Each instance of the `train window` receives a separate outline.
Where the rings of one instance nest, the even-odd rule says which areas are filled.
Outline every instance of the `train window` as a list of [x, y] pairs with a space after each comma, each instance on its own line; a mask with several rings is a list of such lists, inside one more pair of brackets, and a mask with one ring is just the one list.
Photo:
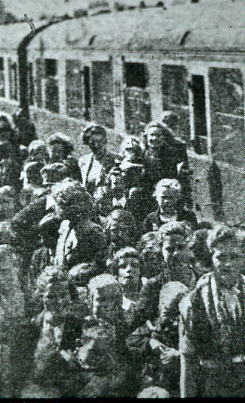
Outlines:
[[45, 108], [50, 111], [53, 112], [58, 113], [59, 111], [59, 90], [58, 86], [57, 69], [57, 61], [53, 59], [45, 59]]
[[45, 76], [47, 77], [52, 76], [56, 76], [57, 74], [57, 60], [53, 59], [45, 59]]
[[163, 111], [173, 111], [178, 117], [178, 121], [174, 130], [177, 136], [181, 137], [189, 146], [190, 140], [190, 117], [188, 95], [188, 85], [187, 70], [184, 66], [170, 65], [162, 65], [162, 101]]
[[81, 64], [79, 60], [66, 60], [66, 101], [67, 115], [76, 118], [83, 118], [82, 101], [82, 83]]
[[148, 81], [148, 77], [147, 70], [145, 64], [141, 63], [125, 63], [124, 71], [125, 75], [126, 87], [131, 87], [146, 88]]
[[107, 126], [113, 129], [114, 125], [114, 104], [113, 100], [114, 94], [113, 83], [112, 68], [112, 64], [109, 60], [108, 62], [92, 62], [92, 83], [93, 105], [93, 113], [95, 121], [99, 123]]
[[151, 119], [151, 105], [149, 92], [147, 87], [149, 79], [148, 69], [146, 64], [141, 63], [125, 63], [124, 68], [124, 74], [126, 87], [124, 97], [125, 124], [127, 132], [131, 134], [137, 135]]
[[195, 150], [198, 154], [203, 154], [207, 153], [207, 135], [206, 114], [205, 91], [204, 77], [200, 75], [192, 75], [192, 83], [191, 87], [193, 96], [193, 102], [194, 124], [195, 140], [194, 144]]
[[217, 160], [224, 161], [233, 165], [244, 167], [244, 156], [241, 150], [244, 150], [245, 145], [244, 130], [244, 94], [243, 79], [241, 71], [238, 69], [226, 68], [209, 68], [209, 75], [210, 98], [211, 112], [211, 122], [212, 144], [213, 152]]
[[9, 70], [9, 83], [10, 95], [10, 99], [14, 100], [18, 100], [18, 91], [17, 72], [17, 64], [10, 59], [8, 60]]
[[0, 57], [0, 97], [5, 97], [5, 84], [4, 67], [4, 58], [2, 57]]

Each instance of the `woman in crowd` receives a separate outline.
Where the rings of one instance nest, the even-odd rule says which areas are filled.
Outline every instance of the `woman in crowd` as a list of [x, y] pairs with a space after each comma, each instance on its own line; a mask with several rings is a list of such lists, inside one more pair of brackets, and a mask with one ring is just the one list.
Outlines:
[[[188, 159], [185, 144], [175, 139], [175, 136], [171, 129], [164, 123], [160, 122], [150, 122], [145, 129], [144, 133], [145, 139], [145, 146], [146, 150], [145, 157], [146, 169], [149, 175], [149, 185], [155, 183], [164, 177], [167, 178], [174, 178], [178, 179], [179, 175], [184, 168], [184, 165], [188, 167]], [[154, 182], [152, 182], [152, 178], [154, 178]]]
[[89, 193], [93, 194], [96, 188], [105, 184], [106, 177], [111, 168], [113, 167], [118, 156], [108, 151], [106, 147], [107, 145], [107, 136], [106, 131], [104, 127], [94, 123], [92, 123], [83, 130], [82, 134], [82, 138], [83, 144], [88, 146], [92, 152], [85, 155], [80, 158], [79, 163], [81, 169], [82, 181]]

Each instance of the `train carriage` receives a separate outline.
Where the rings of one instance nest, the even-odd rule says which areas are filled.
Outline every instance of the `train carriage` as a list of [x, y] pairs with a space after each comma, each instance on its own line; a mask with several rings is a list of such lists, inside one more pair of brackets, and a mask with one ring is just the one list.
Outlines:
[[[243, 222], [245, 209], [243, 199], [245, 186], [244, 145], [244, 93], [245, 75], [244, 28], [241, 10], [244, 1], [229, 2], [224, 0], [214, 3], [207, 0], [199, 4], [185, 4], [165, 9], [159, 7], [145, 8], [65, 20], [41, 30], [25, 46], [25, 56], [30, 71], [27, 86], [17, 85], [22, 82], [16, 79], [18, 94], [29, 94], [20, 98], [28, 103], [30, 113], [37, 124], [41, 136], [45, 137], [57, 129], [66, 131], [75, 140], [79, 150], [83, 152], [78, 136], [82, 125], [93, 119], [109, 128], [111, 147], [116, 148], [125, 132], [139, 134], [146, 123], [153, 119], [161, 119], [163, 112], [167, 110], [175, 111], [179, 117], [176, 133], [187, 143], [193, 174], [192, 183], [194, 206], [200, 219], [220, 221], [224, 220], [236, 225]], [[0, 106], [6, 109], [16, 107], [18, 102], [10, 93], [10, 68], [6, 63], [6, 56], [11, 50], [7, 46], [0, 55]], [[16, 65], [22, 61], [17, 58]], [[2, 42], [1, 53], [4, 46]]]

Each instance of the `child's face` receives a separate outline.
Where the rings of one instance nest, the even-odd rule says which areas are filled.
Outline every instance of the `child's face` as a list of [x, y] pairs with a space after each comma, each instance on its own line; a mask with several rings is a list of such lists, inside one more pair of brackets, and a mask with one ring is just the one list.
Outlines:
[[214, 251], [212, 258], [213, 263], [215, 270], [216, 275], [222, 285], [227, 288], [230, 288], [235, 285], [238, 280], [241, 271], [244, 267], [244, 254], [241, 249], [240, 245], [239, 245], [234, 241], [227, 240], [226, 242], [219, 243]]
[[147, 142], [149, 150], [153, 152], [158, 151], [164, 142], [165, 139], [160, 128], [154, 127], [152, 127], [148, 129], [147, 134]]
[[138, 288], [140, 273], [140, 263], [138, 259], [138, 258], [131, 256], [133, 257], [123, 257], [119, 259], [118, 268], [118, 280], [124, 289], [130, 291], [135, 292], [139, 289]]
[[93, 292], [92, 299], [92, 306], [93, 316], [98, 319], [108, 320], [106, 321], [112, 322], [117, 318], [118, 314], [118, 298], [116, 295], [115, 286], [113, 285], [109, 285], [102, 288], [97, 289]]
[[163, 240], [162, 247], [162, 254], [166, 263], [170, 260], [169, 259], [173, 256], [173, 254], [181, 251], [184, 249], [186, 242], [183, 235], [179, 234], [174, 234], [172, 235], [165, 235]]

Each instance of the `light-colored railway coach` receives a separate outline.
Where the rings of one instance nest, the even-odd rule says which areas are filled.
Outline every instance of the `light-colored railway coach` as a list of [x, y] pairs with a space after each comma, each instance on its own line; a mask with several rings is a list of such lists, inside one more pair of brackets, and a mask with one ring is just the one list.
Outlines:
[[105, 125], [109, 130], [111, 147], [116, 148], [125, 133], [140, 133], [141, 126], [153, 119], [161, 119], [164, 110], [173, 111], [179, 116], [176, 132], [187, 144], [193, 173], [192, 180], [194, 207], [200, 218], [206, 220], [227, 221], [236, 225], [244, 222], [245, 211], [244, 194], [245, 187], [244, 144], [245, 29], [244, 24], [244, 1], [214, 0], [204, 0], [200, 2], [187, 2], [170, 7], [140, 7], [132, 10], [114, 11], [93, 16], [88, 14], [80, 18], [68, 18], [39, 24], [34, 35], [28, 35], [28, 25], [18, 24], [0, 27], [0, 108], [13, 111], [19, 104], [34, 118], [42, 138], [57, 130], [62, 130], [74, 138], [79, 152], [84, 152], [79, 139], [81, 126], [92, 120]]

